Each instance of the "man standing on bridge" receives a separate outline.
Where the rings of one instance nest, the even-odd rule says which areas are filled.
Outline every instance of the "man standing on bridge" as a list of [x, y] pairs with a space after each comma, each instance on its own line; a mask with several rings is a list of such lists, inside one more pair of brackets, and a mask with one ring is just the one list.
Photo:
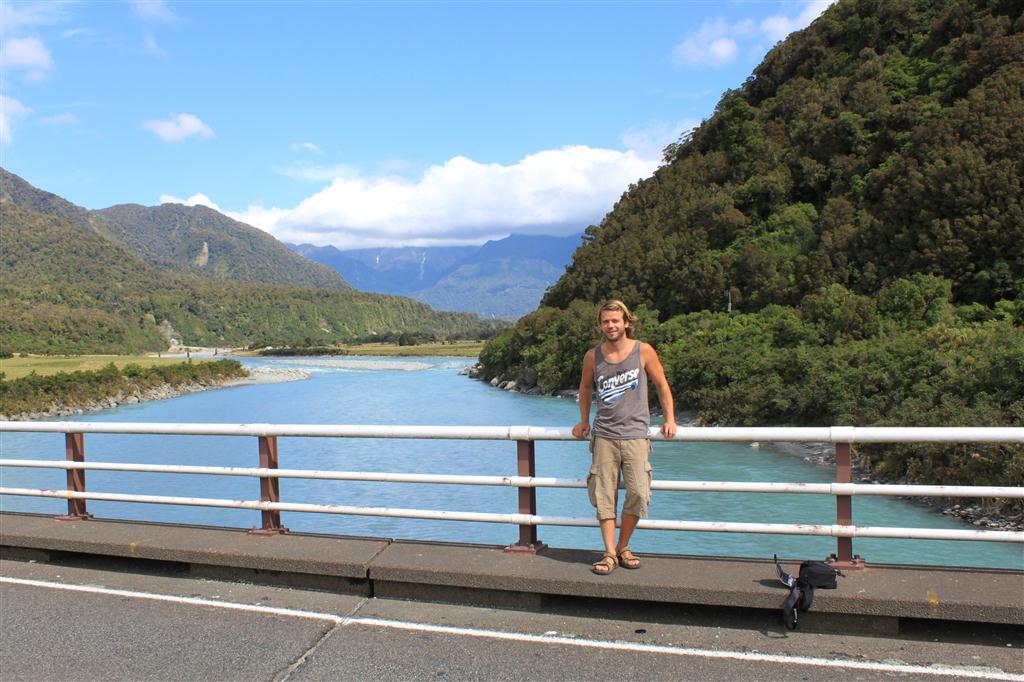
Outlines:
[[[592, 572], [606, 576], [619, 565], [629, 569], [640, 568], [640, 561], [628, 547], [629, 540], [640, 518], [646, 517], [650, 498], [651, 468], [647, 458], [651, 448], [648, 431], [650, 423], [647, 387], [648, 381], [654, 384], [665, 418], [660, 432], [666, 437], [672, 438], [676, 432], [672, 394], [656, 351], [648, 344], [633, 339], [635, 318], [623, 302], [613, 299], [598, 310], [598, 322], [604, 341], [585, 354], [579, 393], [581, 420], [571, 431], [576, 438], [591, 437], [592, 464], [588, 478], [589, 499], [596, 508], [604, 546], [604, 557], [593, 565]], [[626, 491], [618, 543], [615, 539], [617, 496], [620, 472], [625, 481]], [[590, 425], [590, 410], [595, 395], [598, 401], [598, 408], [592, 429]]]

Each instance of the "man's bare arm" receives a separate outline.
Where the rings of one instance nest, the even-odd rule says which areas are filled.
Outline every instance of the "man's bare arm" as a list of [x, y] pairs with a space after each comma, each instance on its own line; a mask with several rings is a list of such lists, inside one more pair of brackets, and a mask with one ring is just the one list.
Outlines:
[[675, 436], [677, 428], [675, 420], [674, 402], [670, 387], [662, 365], [655, 349], [645, 342], [641, 347], [641, 361], [649, 381], [655, 386], [660, 404], [664, 414], [664, 422], [661, 427], [661, 433], [669, 439]]
[[582, 439], [588, 437], [590, 430], [589, 422], [592, 403], [595, 363], [594, 352], [591, 348], [584, 357], [581, 380], [579, 390], [579, 401], [581, 421], [571, 429], [574, 437]]

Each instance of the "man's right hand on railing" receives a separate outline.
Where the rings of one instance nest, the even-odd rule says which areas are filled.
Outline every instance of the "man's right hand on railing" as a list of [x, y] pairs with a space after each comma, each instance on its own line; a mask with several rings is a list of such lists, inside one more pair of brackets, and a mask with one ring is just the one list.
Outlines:
[[581, 421], [572, 427], [572, 433], [575, 438], [580, 439], [588, 438], [590, 431], [590, 427], [588, 421]]

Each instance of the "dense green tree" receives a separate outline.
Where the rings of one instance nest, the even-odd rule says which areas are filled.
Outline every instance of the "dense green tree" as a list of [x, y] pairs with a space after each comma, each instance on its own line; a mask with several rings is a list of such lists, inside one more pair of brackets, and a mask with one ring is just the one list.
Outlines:
[[[658, 348], [679, 404], [707, 424], [1024, 425], [1024, 9], [1024, 4], [1003, 0], [840, 0], [808, 27], [775, 46], [743, 85], [724, 94], [710, 119], [665, 150], [665, 163], [654, 175], [631, 186], [599, 224], [590, 227], [565, 274], [544, 296], [542, 307], [493, 339], [480, 355], [486, 377], [512, 378], [527, 366], [537, 370], [541, 386], [555, 389], [575, 387], [583, 343], [558, 336], [573, 333], [593, 341], [575, 322], [581, 306], [616, 297], [649, 312], [644, 337]], [[889, 476], [944, 483], [1000, 482], [1019, 486], [1024, 479], [1024, 447], [937, 446], [925, 448], [863, 447], [864, 458]]]

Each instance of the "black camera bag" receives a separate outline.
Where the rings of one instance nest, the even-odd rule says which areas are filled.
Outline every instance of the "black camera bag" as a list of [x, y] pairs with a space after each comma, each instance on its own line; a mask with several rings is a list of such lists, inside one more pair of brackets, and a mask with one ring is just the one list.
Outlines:
[[813, 601], [815, 589], [837, 589], [837, 576], [843, 576], [842, 572], [834, 568], [826, 562], [818, 561], [805, 561], [801, 563], [797, 579], [783, 572], [776, 557], [776, 565], [779, 576], [783, 583], [790, 587], [790, 592], [783, 605], [783, 620], [786, 627], [791, 630], [796, 629], [798, 622], [798, 612], [807, 612]]

